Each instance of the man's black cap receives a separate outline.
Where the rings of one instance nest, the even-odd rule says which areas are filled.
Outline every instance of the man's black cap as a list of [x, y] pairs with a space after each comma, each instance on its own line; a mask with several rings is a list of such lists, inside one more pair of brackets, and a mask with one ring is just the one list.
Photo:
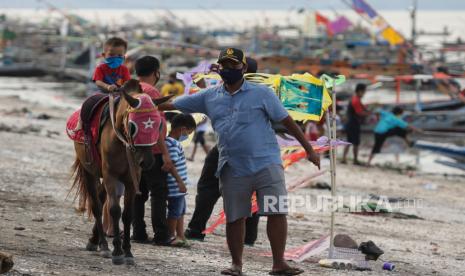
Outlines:
[[218, 59], [218, 63], [228, 59], [237, 62], [245, 64], [247, 64], [245, 55], [244, 54], [242, 50], [234, 48], [227, 48], [221, 51]]

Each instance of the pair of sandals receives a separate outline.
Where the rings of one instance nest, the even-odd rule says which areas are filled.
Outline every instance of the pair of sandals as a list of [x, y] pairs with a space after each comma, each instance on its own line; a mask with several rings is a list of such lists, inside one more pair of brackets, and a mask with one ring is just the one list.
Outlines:
[[[293, 267], [288, 267], [288, 268], [281, 270], [274, 270], [269, 272], [269, 275], [273, 275], [286, 276], [298, 275], [304, 272], [302, 269]], [[241, 268], [233, 266], [233, 267], [226, 269], [222, 271], [221, 272], [222, 275], [241, 276], [243, 275]]]

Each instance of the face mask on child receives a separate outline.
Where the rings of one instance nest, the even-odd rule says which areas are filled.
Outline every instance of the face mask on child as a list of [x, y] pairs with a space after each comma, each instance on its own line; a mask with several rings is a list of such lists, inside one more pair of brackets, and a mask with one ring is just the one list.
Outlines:
[[181, 135], [178, 140], [180, 142], [182, 142], [188, 139], [189, 136], [187, 135]]
[[120, 56], [116, 56], [112, 57], [109, 57], [104, 60], [105, 64], [106, 64], [112, 69], [113, 69], [117, 68], [123, 64], [124, 60], [124, 58]]

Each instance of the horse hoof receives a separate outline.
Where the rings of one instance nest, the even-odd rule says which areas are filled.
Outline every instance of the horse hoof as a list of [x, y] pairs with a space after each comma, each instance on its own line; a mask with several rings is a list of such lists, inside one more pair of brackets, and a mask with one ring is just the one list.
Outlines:
[[94, 244], [90, 242], [88, 242], [86, 246], [86, 250], [89, 251], [97, 251], [98, 247], [98, 245], [96, 244]]
[[124, 255], [119, 255], [121, 256], [112, 256], [112, 263], [115, 265], [121, 265], [125, 263], [125, 259]]
[[113, 257], [111, 255], [111, 251], [109, 250], [103, 250], [100, 252], [100, 256], [104, 258], [109, 258]]
[[126, 257], [125, 260], [126, 265], [135, 265], [135, 262], [134, 257]]

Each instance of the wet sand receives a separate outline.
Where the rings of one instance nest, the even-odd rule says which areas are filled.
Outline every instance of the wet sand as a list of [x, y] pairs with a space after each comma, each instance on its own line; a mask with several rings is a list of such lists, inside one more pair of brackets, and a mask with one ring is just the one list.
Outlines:
[[[70, 186], [69, 171], [74, 158], [73, 145], [64, 132], [65, 119], [73, 110], [47, 107], [25, 102], [14, 96], [0, 97], [0, 150], [1, 154], [0, 171], [0, 251], [13, 254], [15, 265], [8, 275], [95, 275], [216, 275], [229, 264], [229, 254], [225, 243], [224, 226], [220, 227], [203, 242], [192, 242], [192, 249], [167, 248], [150, 245], [133, 244], [136, 266], [113, 266], [110, 259], [103, 259], [95, 253], [85, 251], [84, 248], [91, 231], [92, 223], [84, 216], [75, 212], [72, 197], [67, 197]], [[465, 256], [463, 228], [465, 223], [464, 178], [449, 179], [439, 176], [410, 176], [395, 171], [377, 168], [368, 168], [337, 164], [338, 194], [365, 196], [372, 194], [421, 200], [422, 208], [401, 210], [406, 213], [418, 215], [425, 220], [409, 220], [375, 216], [363, 216], [345, 213], [336, 213], [336, 232], [350, 235], [358, 242], [372, 240], [386, 253], [381, 257], [396, 264], [395, 272], [381, 271], [382, 262], [374, 263], [372, 272], [344, 272], [322, 268], [311, 262], [297, 264], [305, 270], [304, 275], [461, 275], [465, 274], [464, 260]], [[298, 210], [289, 216], [289, 230], [288, 247], [298, 246], [329, 233], [330, 212], [311, 212], [307, 210]], [[271, 259], [259, 254], [270, 249], [266, 237], [266, 218], [261, 218], [259, 236], [255, 248], [246, 247], [244, 255], [244, 272], [248, 275], [266, 275], [271, 266]], [[316, 169], [306, 162], [300, 162], [288, 170], [286, 177], [290, 182], [298, 176], [314, 173]], [[203, 164], [204, 154], [200, 150], [195, 161], [187, 164], [193, 184], [197, 181]], [[195, 187], [189, 188], [186, 224], [194, 209]], [[305, 188], [291, 193], [291, 195], [330, 195], [329, 191], [314, 190]], [[41, 112], [53, 117], [48, 120], [32, 119]], [[11, 110], [25, 108], [33, 112], [28, 115]], [[329, 173], [317, 179], [329, 182]], [[432, 183], [433, 190], [424, 189], [424, 184]], [[214, 210], [216, 214], [221, 206], [221, 199]], [[326, 160], [324, 166], [329, 167]]]

